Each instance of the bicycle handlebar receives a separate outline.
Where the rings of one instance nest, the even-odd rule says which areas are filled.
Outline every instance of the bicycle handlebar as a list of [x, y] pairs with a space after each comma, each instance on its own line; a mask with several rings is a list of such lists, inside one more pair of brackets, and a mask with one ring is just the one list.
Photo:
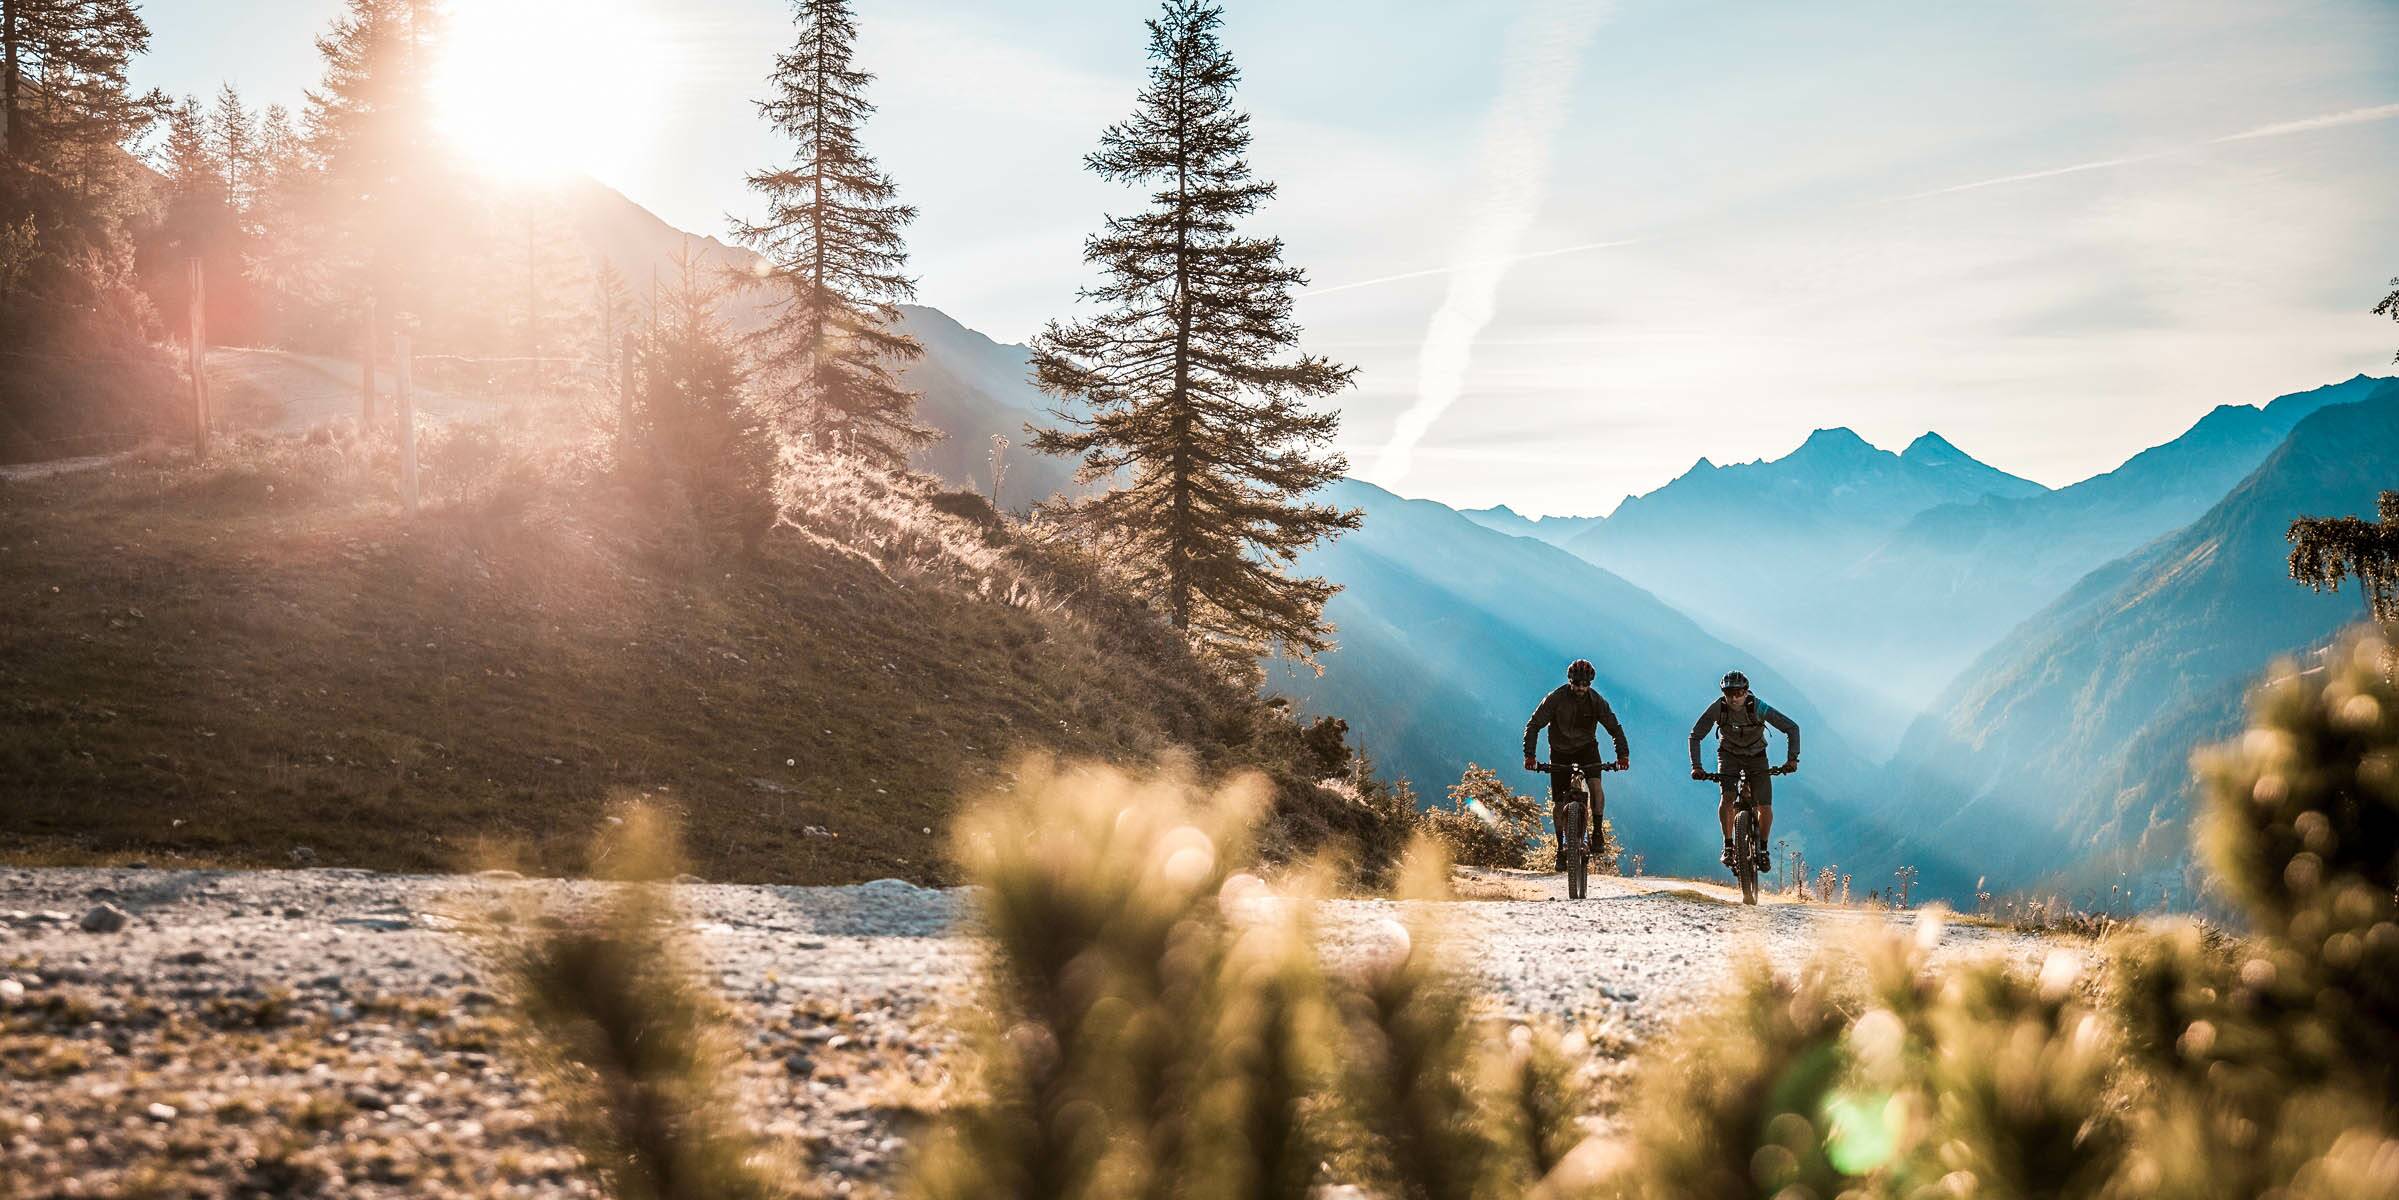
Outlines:
[[[1702, 772], [1695, 777], [1695, 781], [1703, 781], [1721, 784], [1726, 776], [1720, 772]], [[1796, 766], [1785, 765], [1770, 768], [1766, 773], [1770, 776], [1785, 776], [1795, 773]]]
[[1611, 762], [1603, 762], [1595, 764], [1555, 764], [1544, 762], [1537, 762], [1534, 769], [1539, 773], [1552, 774], [1562, 771], [1569, 772], [1580, 770], [1587, 772], [1610, 772], [1624, 769]]

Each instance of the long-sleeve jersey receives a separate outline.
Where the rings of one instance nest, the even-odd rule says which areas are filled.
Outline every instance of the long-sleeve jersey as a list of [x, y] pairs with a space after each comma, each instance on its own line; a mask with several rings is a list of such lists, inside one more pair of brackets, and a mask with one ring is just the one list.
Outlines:
[[1628, 741], [1609, 703], [1593, 688], [1578, 694], [1571, 685], [1560, 685], [1540, 702], [1525, 727], [1523, 743], [1525, 757], [1534, 757], [1537, 736], [1544, 727], [1548, 728], [1552, 760], [1563, 762], [1582, 761], [1597, 753], [1597, 729], [1603, 725], [1612, 737], [1616, 759], [1629, 757]]
[[1769, 750], [1765, 729], [1770, 725], [1784, 734], [1787, 741], [1787, 761], [1797, 761], [1800, 749], [1800, 729], [1796, 722], [1752, 695], [1737, 707], [1720, 698], [1703, 712], [1691, 731], [1689, 745], [1692, 764], [1696, 770], [1700, 765], [1702, 740], [1712, 728], [1720, 733], [1720, 754], [1744, 757], [1764, 757]]

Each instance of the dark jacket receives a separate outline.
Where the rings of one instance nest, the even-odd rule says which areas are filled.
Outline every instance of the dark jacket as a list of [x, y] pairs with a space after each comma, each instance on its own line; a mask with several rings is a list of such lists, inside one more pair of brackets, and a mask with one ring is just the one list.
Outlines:
[[1547, 726], [1552, 760], [1560, 762], [1586, 761], [1597, 752], [1597, 728], [1604, 725], [1613, 739], [1616, 759], [1629, 757], [1627, 738], [1609, 704], [1594, 688], [1578, 696], [1571, 685], [1561, 685], [1543, 699], [1529, 719], [1524, 732], [1524, 755], [1534, 758], [1537, 733]]
[[1703, 712], [1691, 731], [1689, 747], [1693, 766], [1699, 769], [1702, 740], [1712, 728], [1720, 733], [1719, 755], [1742, 757], [1764, 757], [1769, 752], [1765, 729], [1770, 725], [1784, 734], [1787, 741], [1786, 763], [1796, 763], [1800, 750], [1800, 731], [1797, 723], [1751, 694], [1739, 708], [1720, 698]]

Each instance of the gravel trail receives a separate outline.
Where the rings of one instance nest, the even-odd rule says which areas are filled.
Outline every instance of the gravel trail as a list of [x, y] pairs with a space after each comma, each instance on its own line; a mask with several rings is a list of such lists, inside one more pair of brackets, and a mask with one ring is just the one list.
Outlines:
[[[513, 1073], [496, 988], [480, 955], [499, 913], [530, 898], [551, 911], [597, 897], [600, 884], [503, 878], [392, 876], [345, 870], [239, 872], [96, 869], [0, 870], [0, 1196], [114, 1195], [146, 1188], [174, 1194], [574, 1195], [587, 1186], [529, 1082]], [[692, 884], [677, 889], [708, 984], [729, 1002], [743, 1046], [742, 1103], [760, 1127], [850, 1191], [880, 1192], [912, 1135], [958, 1088], [959, 1019], [972, 1004], [979, 957], [967, 895], [888, 880], [842, 889]], [[1566, 901], [1558, 877], [1470, 871], [1461, 890], [1519, 897], [1440, 904], [1445, 941], [1500, 1016], [1563, 1019], [1591, 1031], [1605, 1070], [1620, 1071], [1625, 1052], [1722, 986], [1735, 948], [1754, 944], [1788, 967], [1830, 939], [1913, 916], [1788, 904], [1743, 908], [1712, 884], [1595, 878], [1590, 900]], [[1381, 900], [1337, 900], [1319, 916], [1328, 958], [1370, 954], [1421, 906]], [[1995, 953], [2032, 963], [2055, 946], [2034, 937], [1950, 923], [1942, 932], [1941, 955]]]

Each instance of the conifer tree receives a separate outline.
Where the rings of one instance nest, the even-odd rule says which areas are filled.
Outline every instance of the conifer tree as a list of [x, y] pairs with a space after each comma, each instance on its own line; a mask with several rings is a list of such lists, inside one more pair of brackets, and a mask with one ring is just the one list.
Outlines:
[[136, 93], [127, 82], [130, 63], [148, 47], [149, 31], [131, 0], [0, 0], [0, 124], [6, 127], [0, 155], [0, 345], [10, 352], [0, 356], [0, 459], [69, 447], [108, 448], [160, 421], [173, 393], [174, 374], [153, 342], [153, 312], [140, 290], [134, 262], [137, 228], [151, 223], [149, 189], [138, 180], [131, 145], [165, 107], [163, 95]]
[[234, 211], [246, 217], [253, 205], [261, 182], [260, 137], [256, 120], [243, 101], [237, 89], [229, 83], [221, 87], [215, 102], [212, 122], [215, 152], [222, 166], [228, 203]]
[[775, 131], [791, 139], [796, 150], [792, 163], [751, 174], [748, 185], [766, 199], [766, 215], [757, 222], [736, 222], [736, 237], [769, 260], [768, 284], [780, 292], [771, 322], [756, 335], [755, 349], [762, 373], [761, 405], [784, 438], [837, 443], [889, 467], [905, 466], [909, 453], [939, 438], [915, 416], [917, 396], [902, 385], [896, 371], [922, 354], [920, 345], [898, 329], [897, 302], [914, 297], [902, 232], [917, 210], [898, 201], [896, 186], [861, 145], [860, 128], [873, 110], [864, 93], [873, 77], [852, 65], [855, 28], [847, 0], [793, 0], [800, 33], [792, 50], [777, 57], [771, 96], [758, 106]]
[[753, 553], [774, 519], [771, 483], [773, 455], [749, 399], [750, 380], [738, 344], [716, 311], [723, 290], [687, 253], [679, 253], [675, 273], [663, 288], [638, 360], [635, 399], [635, 442], [648, 450], [647, 469], [636, 474], [662, 486], [676, 506], [687, 506], [712, 557], [723, 556], [734, 545]]
[[2378, 621], [2399, 623], [2399, 491], [2383, 491], [2378, 498], [2378, 522], [2352, 517], [2320, 518], [2306, 516], [2294, 521], [2286, 535], [2293, 548], [2288, 561], [2293, 580], [2318, 591], [2337, 591], [2345, 580], [2355, 578], [2364, 594], [2370, 618]]
[[109, 155], [162, 112], [168, 103], [160, 93], [135, 94], [126, 80], [130, 61], [148, 49], [149, 31], [133, 0], [0, 0], [0, 124], [5, 124], [7, 157], [15, 164], [41, 164], [88, 194], [94, 185], [114, 182], [117, 172], [95, 170], [115, 161]]
[[536, 392], [546, 391], [560, 373], [553, 359], [580, 355], [584, 347], [591, 283], [589, 258], [571, 227], [566, 207], [549, 190], [529, 187], [502, 206], [497, 234], [501, 274], [497, 294], [504, 299], [500, 326], [508, 340], [508, 352], [525, 360], [525, 374]]
[[[2382, 299], [2372, 311], [2375, 315], [2386, 316], [2395, 321], [2399, 321], [2399, 277], [2394, 277], [2391, 281], [2392, 291]], [[2395, 355], [2394, 362], [2399, 362], [2399, 355]]]
[[1331, 646], [1321, 612], [1336, 585], [1283, 573], [1303, 548], [1358, 525], [1360, 514], [1304, 499], [1346, 472], [1346, 460], [1323, 450], [1338, 427], [1338, 413], [1309, 411], [1304, 402], [1348, 387], [1354, 369], [1298, 351], [1291, 296], [1305, 272], [1282, 261], [1280, 239], [1245, 236], [1236, 226], [1276, 193], [1242, 159], [1251, 139], [1247, 116], [1232, 107], [1239, 72], [1217, 37], [1222, 8], [1205, 0], [1168, 0], [1160, 17], [1149, 22], [1151, 74], [1133, 117], [1108, 128], [1086, 166], [1109, 180], [1152, 188], [1148, 211], [1112, 219], [1086, 245], [1085, 260], [1105, 271], [1107, 282], [1083, 293], [1108, 309], [1087, 322], [1052, 323], [1033, 345], [1036, 380], [1048, 393], [1081, 406], [1055, 412], [1071, 428], [1036, 432], [1037, 450], [1081, 456], [1080, 481], [1126, 478], [1125, 486], [1073, 502], [1061, 511], [1137, 570], [1140, 584], [1197, 646], [1235, 668], [1253, 670], [1256, 656], [1277, 646], [1305, 660]]
[[436, 268], [433, 231], [463, 224], [447, 215], [445, 152], [434, 130], [429, 82], [439, 33], [438, 0], [345, 0], [346, 10], [316, 43], [325, 68], [320, 84], [308, 92], [304, 134], [315, 167], [311, 200], [318, 208], [308, 226], [332, 293], [323, 300], [349, 311], [353, 345], [380, 345], [382, 324], [421, 299], [424, 279]]

